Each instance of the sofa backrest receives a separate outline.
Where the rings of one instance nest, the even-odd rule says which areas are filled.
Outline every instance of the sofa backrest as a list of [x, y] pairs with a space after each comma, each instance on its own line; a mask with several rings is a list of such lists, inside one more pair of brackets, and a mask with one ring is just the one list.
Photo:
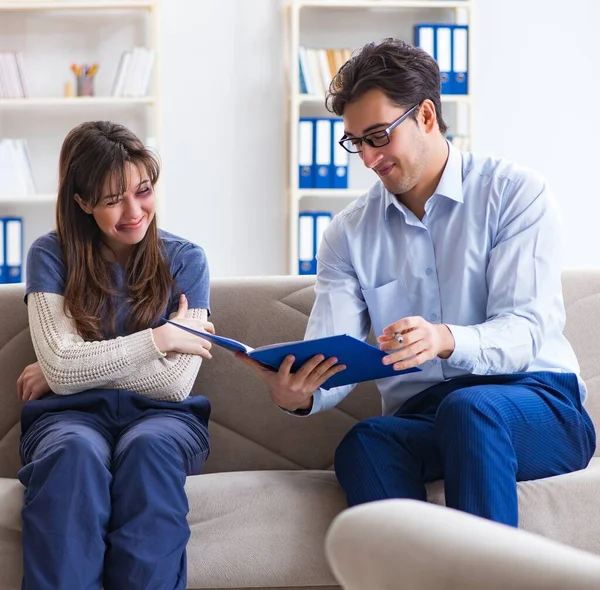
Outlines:
[[[381, 413], [379, 393], [372, 383], [361, 384], [336, 408], [305, 419], [286, 415], [271, 402], [266, 388], [251, 370], [220, 348], [213, 347], [213, 360], [203, 364], [193, 391], [211, 399], [212, 411], [210, 426], [212, 452], [206, 467], [206, 472], [272, 469], [331, 469], [336, 445], [357, 420]], [[314, 277], [277, 277], [214, 279], [211, 283], [212, 318], [219, 333], [235, 338], [253, 347], [278, 342], [302, 339], [314, 297]], [[16, 396], [16, 379], [26, 365], [36, 361], [29, 334], [22, 285], [0, 285], [0, 440], [0, 477], [15, 477], [19, 467], [18, 444], [20, 431], [19, 416], [21, 403]], [[576, 351], [589, 391], [586, 406], [600, 431], [600, 271], [571, 271], [564, 274], [564, 291], [567, 314], [566, 334]]]

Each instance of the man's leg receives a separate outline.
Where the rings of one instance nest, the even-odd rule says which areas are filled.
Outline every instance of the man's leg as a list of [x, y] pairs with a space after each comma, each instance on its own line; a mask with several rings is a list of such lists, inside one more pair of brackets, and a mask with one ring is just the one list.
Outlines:
[[576, 377], [570, 374], [542, 372], [482, 378], [477, 380], [456, 380], [455, 389], [445, 397], [439, 406], [435, 421], [435, 432], [442, 457], [447, 505], [489, 519], [514, 526], [518, 525], [517, 481], [543, 478], [586, 468], [595, 448], [595, 435], [591, 421], [580, 405]]
[[109, 529], [105, 567], [104, 586], [106, 590], [119, 590], [123, 588], [130, 590], [183, 590], [186, 586], [186, 546], [190, 533], [186, 518], [189, 508], [184, 487], [186, 476], [200, 474], [209, 451], [207, 426], [193, 414], [182, 411], [163, 409], [145, 411], [125, 429], [117, 443], [113, 460], [112, 513]]
[[360, 422], [353, 427], [344, 438], [335, 452], [335, 470], [338, 480], [346, 493], [349, 506], [383, 499], [396, 498], [426, 499], [425, 483], [442, 478], [442, 463], [435, 439], [433, 414], [404, 414], [391, 417], [375, 417]]
[[24, 466], [19, 473], [19, 480], [26, 487], [22, 512], [22, 534], [24, 575], [22, 589], [27, 590], [97, 590], [101, 589], [105, 547], [105, 536], [110, 514], [111, 450], [110, 435], [94, 417], [65, 409], [61, 410], [54, 406], [68, 404], [68, 400], [41, 400], [25, 404], [24, 415], [28, 412], [27, 405], [49, 401], [43, 407], [57, 412], [40, 416], [28, 427], [21, 440], [21, 454]]

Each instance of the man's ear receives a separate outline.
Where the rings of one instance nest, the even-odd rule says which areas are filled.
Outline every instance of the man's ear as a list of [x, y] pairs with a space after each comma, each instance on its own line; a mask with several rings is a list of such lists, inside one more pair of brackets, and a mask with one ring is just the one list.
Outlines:
[[429, 133], [433, 131], [437, 126], [437, 116], [434, 103], [431, 100], [427, 99], [423, 102], [419, 115], [423, 126], [426, 132]]
[[76, 201], [83, 211], [87, 214], [91, 215], [92, 213], [92, 207], [87, 203], [82, 200], [79, 194], [75, 194], [74, 197]]

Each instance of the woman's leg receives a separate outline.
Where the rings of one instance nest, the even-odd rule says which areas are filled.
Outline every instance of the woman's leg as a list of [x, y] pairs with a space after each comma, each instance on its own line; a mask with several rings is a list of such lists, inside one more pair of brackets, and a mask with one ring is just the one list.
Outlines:
[[21, 438], [21, 455], [24, 467], [19, 471], [19, 479], [26, 488], [22, 513], [22, 534], [24, 575], [22, 589], [27, 590], [95, 590], [101, 589], [105, 547], [105, 537], [110, 514], [111, 452], [111, 437], [101, 423], [94, 416], [59, 408], [69, 400], [42, 400], [25, 404], [23, 415], [41, 407], [48, 411], [32, 421], [29, 416], [25, 416], [26, 429]]
[[116, 445], [113, 463], [113, 482], [111, 494], [113, 510], [109, 527], [104, 584], [106, 590], [119, 590], [123, 588], [130, 590], [183, 590], [186, 586], [186, 546], [190, 533], [186, 518], [189, 508], [184, 487], [186, 476], [200, 474], [209, 451], [207, 424], [192, 413], [172, 408], [178, 404], [162, 404], [149, 400], [142, 405], [154, 405], [155, 409], [144, 410], [126, 427]]

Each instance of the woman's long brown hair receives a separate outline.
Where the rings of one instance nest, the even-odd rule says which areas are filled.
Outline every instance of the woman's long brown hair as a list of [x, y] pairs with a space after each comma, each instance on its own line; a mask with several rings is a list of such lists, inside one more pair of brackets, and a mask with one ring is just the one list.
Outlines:
[[[57, 231], [66, 268], [65, 301], [65, 312], [74, 319], [79, 334], [88, 341], [115, 337], [115, 312], [111, 300], [116, 293], [112, 287], [113, 279], [109, 262], [106, 258], [107, 249], [102, 245], [101, 232], [92, 215], [85, 213], [74, 198], [76, 194], [92, 208], [97, 205], [106, 186], [111, 186], [116, 194], [122, 194], [128, 190], [126, 172], [128, 162], [136, 166], [154, 186], [159, 177], [160, 167], [157, 159], [130, 130], [121, 125], [103, 121], [84, 123], [71, 130], [62, 144], [59, 166], [59, 185], [56, 215]], [[153, 326], [166, 307], [173, 282], [162, 248], [155, 216], [143, 240], [134, 246], [125, 269], [127, 296], [132, 306], [126, 322], [126, 332], [131, 333]]]

